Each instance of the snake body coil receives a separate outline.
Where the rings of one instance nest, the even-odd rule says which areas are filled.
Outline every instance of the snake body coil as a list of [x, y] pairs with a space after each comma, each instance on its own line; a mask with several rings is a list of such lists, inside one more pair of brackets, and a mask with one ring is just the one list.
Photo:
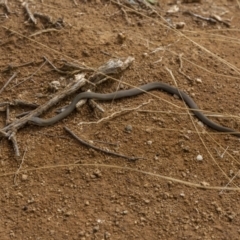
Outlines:
[[131, 97], [132, 97], [143, 93], [149, 91], [156, 89], [162, 90], [170, 94], [174, 94], [180, 97], [188, 106], [197, 118], [209, 127], [215, 130], [222, 132], [227, 132], [234, 135], [240, 137], [240, 133], [239, 133], [232, 129], [219, 125], [215, 123], [209, 119], [201, 112], [200, 112], [198, 107], [191, 97], [182, 91], [165, 83], [161, 82], [155, 82], [153, 83], [146, 84], [137, 88], [133, 88], [128, 90], [124, 90], [113, 92], [114, 93], [103, 94], [91, 92], [84, 92], [79, 94], [75, 97], [71, 103], [64, 111], [53, 117], [48, 119], [44, 119], [36, 117], [32, 117], [30, 120], [31, 123], [41, 126], [47, 126], [52, 125], [66, 117], [74, 110], [77, 103], [79, 101], [82, 99], [90, 99], [105, 100], [103, 101]]

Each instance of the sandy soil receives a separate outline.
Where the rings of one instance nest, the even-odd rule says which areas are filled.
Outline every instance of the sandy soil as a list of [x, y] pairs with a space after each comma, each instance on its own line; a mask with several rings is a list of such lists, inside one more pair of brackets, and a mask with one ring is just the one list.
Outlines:
[[[239, 139], [235, 136], [217, 132], [205, 126], [189, 113], [184, 103], [178, 98], [161, 91], [154, 91], [136, 97], [107, 102], [97, 102], [106, 111], [102, 114], [93, 110], [87, 104], [53, 126], [45, 127], [26, 125], [16, 133], [21, 156], [16, 158], [11, 142], [3, 138], [0, 142], [0, 233], [1, 239], [153, 239], [240, 239], [240, 194], [237, 189], [240, 184], [239, 168], [240, 164]], [[177, 87], [189, 94], [206, 114], [213, 115], [217, 113], [220, 117], [209, 116], [213, 121], [240, 131], [239, 111], [240, 65], [240, 9], [237, 1], [223, 0], [216, 1], [204, 0], [199, 2], [164, 0], [152, 5], [129, 1], [71, 1], [38, 0], [29, 2], [29, 9], [34, 13], [41, 13], [51, 17], [51, 22], [36, 15], [37, 24], [31, 22], [20, 1], [9, 1], [10, 15], [2, 5], [0, 11], [1, 22], [0, 41], [0, 89], [16, 71], [17, 75], [0, 94], [0, 102], [13, 102], [17, 99], [41, 105], [51, 99], [56, 93], [48, 85], [57, 80], [60, 84], [58, 92], [75, 76], [62, 74], [56, 71], [47, 63], [40, 68], [44, 61], [44, 56], [60, 68], [65, 61], [85, 65], [95, 69], [114, 58], [125, 59], [131, 55], [136, 60], [126, 71], [92, 90], [105, 93], [116, 91], [120, 87], [124, 89], [156, 81], [162, 81]], [[136, 161], [131, 161], [96, 151], [79, 143], [63, 130], [65, 125], [81, 138], [99, 147], [129, 156], [139, 156], [144, 158]], [[28, 107], [10, 106], [10, 121], [14, 121], [17, 114], [32, 110]], [[95, 122], [123, 109], [134, 109], [139, 108], [97, 123], [79, 125], [80, 122]], [[56, 108], [71, 103], [72, 95], [49, 110], [43, 117], [54, 116]], [[0, 113], [1, 129], [6, 125], [6, 113], [4, 107]], [[202, 185], [211, 189], [199, 189], [194, 184]], [[32, 36], [42, 30], [49, 30]], [[192, 16], [189, 12], [203, 17]]]

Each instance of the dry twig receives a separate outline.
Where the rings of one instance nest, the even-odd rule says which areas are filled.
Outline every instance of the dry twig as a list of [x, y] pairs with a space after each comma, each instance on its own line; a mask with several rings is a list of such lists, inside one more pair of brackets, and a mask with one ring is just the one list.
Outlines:
[[2, 72], [5, 72], [13, 70], [18, 68], [21, 67], [27, 66], [33, 64], [33, 61], [32, 61], [18, 65], [14, 65], [16, 66], [9, 64], [4, 70], [3, 68]]
[[[50, 100], [44, 104], [40, 106], [22, 118], [16, 120], [7, 126], [0, 130], [0, 137], [5, 137], [12, 141], [14, 147], [15, 153], [18, 157], [20, 155], [15, 136], [18, 130], [26, 125], [30, 121], [32, 117], [37, 117], [39, 116], [60, 101], [67, 96], [75, 92], [88, 82], [90, 82], [85, 78], [85, 74], [81, 74], [75, 75], [75, 79], [69, 84], [67, 86], [65, 89], [58, 93]], [[111, 60], [102, 66], [98, 68], [98, 72], [94, 72], [90, 78], [94, 83], [99, 84], [99, 80], [101, 83], [106, 76], [106, 75], [110, 74], [119, 73], [124, 70], [132, 63], [134, 59], [129, 57], [123, 62], [120, 60]], [[7, 103], [2, 104], [4, 107]]]
[[46, 61], [44, 61], [38, 69], [29, 76], [22, 80], [22, 81], [15, 85], [11, 88], [9, 89], [11, 89], [19, 85], [32, 78], [37, 72], [41, 70], [43, 66], [48, 62]]
[[125, 155], [121, 154], [120, 154], [106, 150], [99, 148], [89, 143], [88, 143], [81, 139], [68, 128], [66, 127], [63, 128], [69, 133], [77, 140], [81, 143], [88, 147], [89, 147], [98, 151], [99, 151], [112, 155], [119, 157], [124, 158], [128, 160], [135, 161], [140, 159], [144, 159], [141, 157], [129, 157]]
[[6, 105], [6, 125], [10, 124], [9, 123], [9, 114], [10, 112], [9, 105]]
[[94, 124], [98, 124], [103, 121], [108, 120], [114, 117], [125, 114], [129, 112], [132, 112], [139, 109], [143, 106], [150, 103], [152, 100], [150, 99], [149, 101], [145, 102], [138, 106], [134, 108], [127, 109], [123, 109], [119, 111], [113, 113], [109, 116], [102, 118], [99, 120], [95, 122], [82, 122], [78, 123], [78, 125], [82, 125], [87, 124], [87, 125]]
[[47, 28], [49, 29], [44, 29], [36, 32], [28, 36], [31, 37], [36, 36], [42, 34], [42, 33], [46, 33], [56, 31], [60, 31], [54, 28]]
[[17, 183], [17, 177], [22, 167], [24, 160], [26, 152], [26, 150], [25, 150], [20, 164], [18, 169], [17, 170], [14, 175], [14, 184], [16, 187]]
[[11, 13], [10, 9], [8, 5], [8, 1], [6, 0], [2, 0], [0, 3], [0, 5], [4, 7], [7, 13], [10, 14]]
[[4, 85], [0, 91], [0, 95], [3, 91], [14, 78], [16, 77], [17, 73], [18, 72], [15, 72]]
[[34, 16], [30, 9], [29, 8], [28, 3], [27, 2], [23, 2], [22, 5], [23, 6], [31, 21], [36, 25], [37, 24], [37, 20]]
[[183, 72], [183, 68], [182, 57], [183, 54], [180, 54], [179, 57], [179, 66], [180, 64], [178, 71], [178, 72], [188, 79], [188, 80], [192, 82], [192, 79], [187, 75]]
[[18, 157], [20, 155], [18, 149], [16, 140], [15, 135], [18, 129], [22, 128], [32, 117], [36, 117], [39, 116], [57, 103], [67, 96], [75, 92], [80, 88], [86, 83], [86, 78], [85, 80], [84, 74], [80, 74], [76, 76], [75, 80], [68, 85], [64, 90], [59, 93], [56, 94], [51, 100], [40, 106], [31, 112], [31, 113], [24, 117], [16, 120], [12, 123], [1, 130], [0, 132], [3, 137], [8, 137], [13, 142], [15, 153]]

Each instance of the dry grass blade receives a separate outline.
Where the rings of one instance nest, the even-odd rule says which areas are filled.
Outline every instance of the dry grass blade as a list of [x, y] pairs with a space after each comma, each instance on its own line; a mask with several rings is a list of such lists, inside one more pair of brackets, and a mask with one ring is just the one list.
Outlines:
[[[46, 166], [35, 168], [27, 168], [23, 170], [19, 169], [18, 173], [25, 172], [39, 171], [43, 170], [60, 168], [71, 167], [99, 167], [115, 169], [119, 169], [143, 174], [162, 179], [166, 181], [169, 181], [187, 186], [204, 190], [212, 190], [219, 191], [224, 189], [224, 191], [240, 191], [240, 187], [235, 187], [209, 186], [205, 186], [201, 184], [194, 183], [185, 181], [171, 177], [166, 176], [159, 174], [154, 173], [136, 169], [137, 168], [124, 167], [115, 165], [101, 164], [87, 164], [76, 163], [72, 164], [62, 164]], [[4, 177], [11, 176], [16, 174], [16, 172], [8, 172], [10, 173], [6, 173], [0, 174], [0, 177]]]

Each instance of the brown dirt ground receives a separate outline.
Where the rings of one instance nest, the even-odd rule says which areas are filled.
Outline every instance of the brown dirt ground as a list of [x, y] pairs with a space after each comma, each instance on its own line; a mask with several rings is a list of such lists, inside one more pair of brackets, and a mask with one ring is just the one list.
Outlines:
[[[112, 102], [99, 102], [105, 110], [103, 117], [125, 108], [134, 108], [151, 99], [151, 103], [136, 111], [132, 111], [101, 123], [78, 126], [79, 121], [95, 121], [99, 120], [87, 105], [79, 112], [75, 111], [67, 118], [51, 127], [25, 126], [16, 134], [22, 157], [17, 161], [11, 144], [5, 138], [0, 141], [1, 172], [0, 177], [0, 239], [232, 239], [240, 239], [240, 216], [239, 191], [230, 191], [223, 187], [240, 187], [239, 162], [240, 154], [239, 149], [240, 143], [237, 137], [219, 133], [199, 123], [197, 119], [188, 115], [183, 102], [172, 96], [160, 91], [152, 91], [151, 93]], [[19, 83], [36, 71], [43, 62], [43, 55], [60, 67], [60, 59], [78, 62], [96, 68], [108, 61], [111, 57], [124, 58], [132, 55], [135, 59], [133, 65], [117, 78], [131, 85], [136, 86], [155, 81], [161, 81], [177, 86], [191, 95], [201, 109], [220, 114], [225, 117], [212, 119], [220, 124], [240, 130], [239, 112], [240, 64], [240, 12], [238, 1], [222, 0], [217, 1], [203, 0], [199, 3], [179, 3], [182, 1], [162, 1], [151, 8], [143, 5], [135, 5], [134, 11], [121, 1], [122, 6], [108, 0], [84, 1], [64, 1], [38, 1], [30, 2], [29, 8], [34, 12], [40, 12], [50, 16], [55, 20], [62, 18], [65, 25], [58, 31], [53, 31], [28, 38], [31, 34], [51, 26], [39, 18], [36, 26], [28, 20], [20, 1], [9, 1], [10, 10], [15, 13], [5, 16], [6, 10], [1, 6], [0, 57], [0, 87], [17, 71], [18, 75], [1, 94], [1, 101], [13, 101], [17, 99], [42, 104], [50, 99], [54, 94], [49, 89], [49, 82], [60, 81], [62, 89], [70, 77], [56, 73], [48, 63], [29, 80]], [[144, 159], [133, 162], [92, 150], [80, 144], [62, 129], [67, 126], [85, 140], [101, 141], [105, 143], [93, 142], [98, 146], [130, 156], [142, 156]], [[231, 20], [230, 27], [221, 22], [213, 23], [185, 14], [184, 11], [190, 11], [203, 16], [218, 15], [224, 20]], [[95, 90], [104, 93], [117, 90], [118, 82], [112, 80]], [[218, 190], [204, 190], [178, 182], [177, 179], [186, 182], [220, 187]], [[30, 109], [21, 107], [10, 107], [12, 121], [17, 114]], [[179, 54], [182, 54], [183, 71], [190, 79], [179, 73]], [[17, 66], [28, 62], [34, 63], [4, 72], [9, 65]], [[180, 22], [185, 22], [185, 27], [179, 30], [169, 27]], [[166, 12], [176, 3], [179, 8], [178, 12], [170, 14]], [[65, 105], [71, 101], [72, 96], [60, 103], [57, 107]], [[5, 124], [5, 112], [1, 112], [1, 127]], [[14, 174], [23, 158], [22, 164], [14, 182]], [[43, 116], [54, 116], [54, 108]], [[129, 124], [133, 127], [131, 132], [124, 131]], [[198, 155], [204, 156], [202, 161], [195, 160]], [[172, 70], [174, 81], [167, 69]], [[162, 179], [162, 175], [173, 179]], [[194, 124], [201, 133], [197, 134]]]

